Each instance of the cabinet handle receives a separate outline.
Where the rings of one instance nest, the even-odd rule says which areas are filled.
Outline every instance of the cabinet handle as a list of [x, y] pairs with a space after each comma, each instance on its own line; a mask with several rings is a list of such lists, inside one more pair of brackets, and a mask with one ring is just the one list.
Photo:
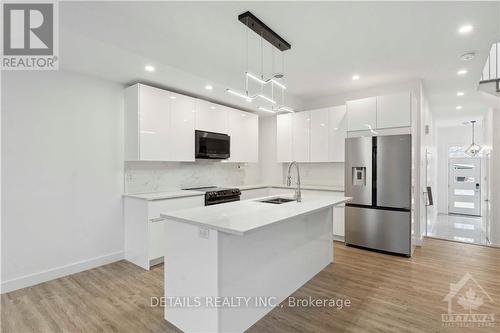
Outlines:
[[160, 217], [156, 218], [153, 218], [148, 221], [152, 222], [160, 222], [164, 220], [164, 218]]

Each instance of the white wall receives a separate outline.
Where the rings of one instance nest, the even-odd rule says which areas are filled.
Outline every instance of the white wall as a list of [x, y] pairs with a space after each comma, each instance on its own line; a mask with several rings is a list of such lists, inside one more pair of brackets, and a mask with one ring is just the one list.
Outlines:
[[492, 173], [491, 193], [492, 193], [491, 199], [492, 215], [490, 240], [494, 245], [500, 246], [500, 173], [497, 171], [500, 170], [500, 101], [499, 97], [499, 108], [493, 110], [493, 137], [492, 135], [493, 148], [491, 161]]
[[[472, 136], [471, 124], [459, 126], [441, 127], [437, 128], [437, 143], [438, 145], [437, 150], [438, 154], [437, 201], [438, 213], [443, 214], [448, 214], [448, 208], [448, 150], [450, 145], [467, 146], [471, 144]], [[481, 145], [484, 145], [483, 136], [483, 127], [481, 123], [477, 123], [476, 126], [476, 142]]]
[[122, 196], [123, 189], [123, 87], [117, 84], [63, 71], [4, 71], [2, 75], [2, 247], [1, 267], [2, 292], [38, 283], [122, 258], [123, 247]]

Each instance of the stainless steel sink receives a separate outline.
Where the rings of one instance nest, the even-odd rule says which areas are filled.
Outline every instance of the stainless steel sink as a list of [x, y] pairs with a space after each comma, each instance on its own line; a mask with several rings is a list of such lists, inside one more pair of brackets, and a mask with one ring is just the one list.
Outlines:
[[274, 198], [267, 199], [261, 200], [257, 200], [260, 202], [275, 204], [281, 204], [289, 202], [296, 201], [295, 199], [286, 198], [276, 197]]

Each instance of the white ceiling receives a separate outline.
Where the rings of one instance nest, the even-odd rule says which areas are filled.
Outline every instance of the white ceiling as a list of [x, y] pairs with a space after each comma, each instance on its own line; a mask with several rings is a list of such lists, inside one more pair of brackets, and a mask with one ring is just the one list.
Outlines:
[[[285, 57], [289, 103], [296, 108], [305, 107], [316, 99], [409, 80], [421, 79], [433, 113], [439, 118], [482, 114], [487, 109], [476, 90], [483, 66], [492, 43], [500, 40], [500, 2], [386, 2], [382, 3], [298, 2], [92, 2], [62, 2], [60, 6], [60, 56], [62, 68], [86, 73], [123, 83], [139, 81], [148, 82], [233, 105], [253, 109], [257, 107], [224, 92], [226, 88], [242, 89], [245, 66], [245, 28], [237, 19], [238, 15], [248, 9], [293, 45]], [[467, 23], [476, 27], [471, 34], [464, 36], [457, 34], [458, 27]], [[475, 51], [478, 57], [468, 62], [460, 61], [459, 56], [468, 51]], [[464, 77], [457, 77], [456, 70], [466, 67], [470, 72]], [[157, 69], [153, 74], [143, 70], [145, 64], [153, 64]], [[362, 76], [358, 82], [350, 80], [353, 73]], [[213, 84], [214, 90], [210, 92], [204, 89], [205, 84]], [[458, 98], [455, 93], [460, 90], [465, 92], [465, 96]], [[251, 47], [253, 62], [259, 58]], [[454, 110], [457, 104], [463, 105], [463, 111]]]

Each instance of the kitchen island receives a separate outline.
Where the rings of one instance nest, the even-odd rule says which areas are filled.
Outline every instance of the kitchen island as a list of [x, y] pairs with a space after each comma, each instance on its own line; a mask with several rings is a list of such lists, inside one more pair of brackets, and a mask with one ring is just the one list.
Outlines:
[[333, 207], [346, 202], [349, 198], [338, 196], [305, 196], [300, 203], [295, 201], [278, 204], [263, 202], [266, 198], [240, 201], [217, 205], [182, 210], [161, 214], [165, 220], [165, 319], [185, 332], [243, 332], [256, 322], [333, 261], [332, 226]]

